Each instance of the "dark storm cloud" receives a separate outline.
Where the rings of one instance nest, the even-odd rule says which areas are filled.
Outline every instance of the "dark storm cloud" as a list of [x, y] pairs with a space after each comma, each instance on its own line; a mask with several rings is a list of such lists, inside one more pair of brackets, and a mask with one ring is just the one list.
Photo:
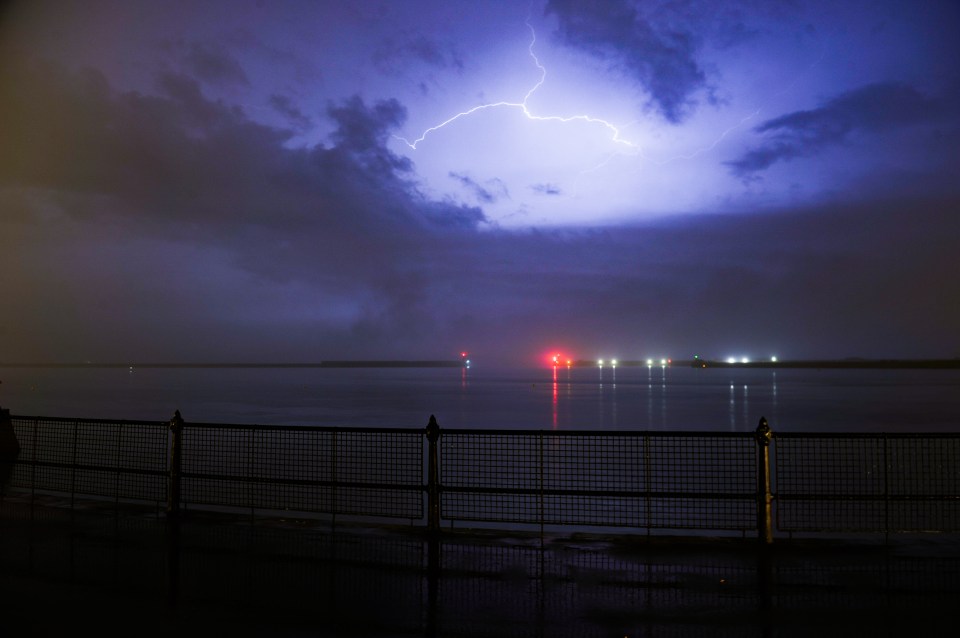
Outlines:
[[[0, 66], [0, 127], [5, 144], [0, 157], [0, 268], [21, 274], [0, 285], [3, 294], [19, 299], [18, 311], [4, 317], [4, 350], [11, 358], [65, 360], [154, 356], [167, 360], [300, 359], [374, 357], [392, 347], [391, 356], [411, 356], [437, 339], [446, 320], [443, 302], [470, 261], [450, 248], [485, 219], [479, 208], [429, 200], [412, 185], [409, 160], [394, 156], [384, 144], [405, 113], [397, 101], [367, 103], [358, 97], [330, 104], [327, 114], [336, 127], [327, 145], [295, 149], [285, 147], [291, 133], [251, 122], [242, 111], [205, 97], [195, 79], [169, 73], [158, 78], [159, 95], [114, 92], [97, 71], [74, 74], [56, 66], [8, 56]], [[397, 343], [408, 349], [397, 355]]]
[[388, 73], [399, 73], [412, 61], [417, 61], [438, 69], [451, 69], [459, 73], [465, 68], [462, 54], [454, 44], [445, 43], [433, 38], [420, 34], [399, 42], [392, 39], [383, 42], [372, 54], [372, 59], [375, 65], [382, 71]]
[[475, 230], [480, 224], [488, 221], [482, 209], [476, 206], [458, 205], [447, 202], [436, 202], [424, 200], [421, 204], [423, 215], [434, 224], [437, 229], [448, 230]]
[[[93, 270], [112, 280], [110, 306], [122, 305], [129, 338], [159, 342], [184, 323], [183, 317], [152, 330], [144, 327], [166, 314], [155, 309], [161, 299], [171, 300], [200, 324], [221, 321], [202, 308], [211, 307], [238, 318], [256, 309], [242, 301], [246, 295], [271, 297], [288, 288], [310, 291], [287, 310], [274, 299], [268, 321], [282, 323], [291, 317], [318, 313], [317, 329], [327, 337], [311, 337], [347, 355], [350, 325], [380, 325], [382, 342], [369, 339], [360, 348], [383, 345], [419, 319], [423, 330], [430, 332], [429, 310], [414, 300], [428, 297], [419, 251], [451, 233], [468, 232], [484, 219], [480, 209], [424, 199], [410, 179], [410, 160], [394, 155], [385, 145], [391, 133], [404, 119], [404, 108], [393, 99], [369, 104], [358, 97], [330, 104], [326, 113], [335, 126], [328, 145], [292, 149], [285, 146], [292, 133], [254, 123], [240, 109], [206, 98], [195, 79], [170, 73], [157, 78], [162, 94], [114, 93], [99, 72], [75, 73], [24, 58], [7, 59], [0, 66], [0, 133], [5, 143], [0, 158], [0, 207], [17, 214], [4, 217], [0, 249], [26, 269], [19, 236], [37, 231], [33, 246], [43, 245], [62, 258], [30, 269], [33, 284], [65, 291], [36, 313], [66, 318], [74, 281], [82, 288], [98, 289]], [[126, 267], [111, 275], [88, 260], [69, 266], [62, 245], [70, 231], [81, 245], [96, 246], [104, 242], [122, 252], [115, 258]], [[165, 243], [188, 246], [189, 261], [181, 262], [177, 272], [159, 276], [156, 269], [170, 263], [170, 256], [122, 255], [123, 248], [153, 250]], [[183, 299], [195, 286], [212, 284], [219, 278], [206, 299]], [[56, 233], [42, 232], [47, 219], [63, 219]], [[221, 329], [239, 335], [239, 319], [227, 319]], [[340, 316], [341, 332], [330, 332], [328, 315]]]
[[856, 133], [880, 134], [916, 124], [935, 122], [951, 112], [947, 102], [930, 98], [908, 85], [897, 83], [875, 83], [841, 94], [815, 109], [794, 112], [765, 122], [753, 130], [767, 137], [767, 141], [728, 164], [735, 175], [746, 178], [766, 169], [778, 162], [814, 155], [827, 147], [845, 143]]
[[[206, 100], [200, 86], [194, 78], [183, 74], [169, 73], [160, 73], [157, 78], [156, 84], [159, 89], [175, 102], [179, 108], [179, 115], [185, 117], [185, 122], [205, 129], [209, 129], [222, 125], [228, 121], [234, 122], [243, 115], [237, 108], [228, 108], [223, 103]], [[148, 101], [144, 100], [142, 105], [128, 104], [134, 111], [145, 106]], [[127, 99], [140, 100], [140, 96], [128, 95]], [[159, 103], [150, 106], [163, 107]]]
[[530, 187], [533, 191], [540, 194], [553, 196], [562, 194], [562, 190], [557, 185], [549, 183], [543, 183], [539, 184], [535, 184]]
[[270, 106], [279, 113], [288, 119], [294, 126], [300, 130], [309, 130], [313, 125], [312, 120], [301, 111], [288, 96], [276, 94], [271, 94], [268, 99]]
[[250, 30], [246, 29], [234, 29], [225, 36], [225, 40], [230, 46], [260, 55], [270, 63], [271, 67], [287, 70], [291, 73], [295, 82], [300, 85], [320, 83], [323, 79], [323, 74], [317, 66], [315, 61], [286, 49], [273, 46], [265, 42]]
[[[550, 348], [568, 348], [583, 356], [691, 356], [695, 352], [720, 358], [744, 349], [757, 355], [797, 353], [799, 357], [831, 357], [883, 352], [893, 356], [952, 356], [960, 354], [960, 339], [941, 339], [960, 318], [960, 307], [951, 301], [960, 295], [960, 280], [950, 275], [956, 234], [960, 229], [960, 206], [956, 200], [928, 200], [907, 202], [871, 202], [856, 206], [784, 210], [773, 213], [698, 217], [592, 231], [538, 232], [477, 236], [470, 247], [459, 249], [467, 255], [483, 255], [449, 287], [462, 292], [448, 299], [467, 325], [473, 317], [484, 317], [490, 333], [501, 335], [502, 345], [492, 336], [485, 345], [508, 357], [510, 348], [536, 355]], [[496, 298], [496, 313], [484, 312], [484, 305]], [[523, 334], [526, 344], [506, 337]]]
[[664, 118], [675, 124], [684, 120], [694, 102], [693, 94], [706, 87], [706, 76], [696, 58], [699, 45], [697, 38], [678, 24], [660, 25], [643, 17], [628, 0], [603, 0], [598, 2], [584, 3], [574, 0], [551, 0], [546, 7], [546, 13], [555, 15], [559, 21], [558, 32], [563, 43], [608, 61], [639, 83], [650, 95], [651, 101]]
[[406, 118], [406, 110], [397, 100], [393, 99], [378, 102], [371, 108], [367, 107], [359, 96], [354, 96], [340, 105], [332, 104], [327, 109], [328, 116], [336, 122], [338, 128], [330, 135], [337, 147], [350, 151], [356, 157], [362, 159], [367, 168], [378, 174], [388, 175], [396, 171], [408, 171], [412, 169], [412, 162], [407, 158], [402, 158], [394, 154], [385, 147], [391, 132], [400, 126]]
[[481, 184], [468, 175], [451, 171], [448, 175], [472, 193], [479, 202], [488, 204], [493, 203], [503, 198], [508, 198], [509, 194], [506, 186], [503, 181], [497, 178], [486, 180]]
[[191, 72], [203, 81], [213, 84], [231, 84], [250, 85], [249, 80], [240, 63], [234, 58], [222, 47], [207, 43], [193, 43], [186, 54], [185, 59]]
[[404, 47], [410, 54], [431, 65], [443, 68], [451, 68], [461, 72], [464, 67], [464, 63], [461, 55], [453, 45], [445, 45], [433, 39], [420, 35], [408, 43]]

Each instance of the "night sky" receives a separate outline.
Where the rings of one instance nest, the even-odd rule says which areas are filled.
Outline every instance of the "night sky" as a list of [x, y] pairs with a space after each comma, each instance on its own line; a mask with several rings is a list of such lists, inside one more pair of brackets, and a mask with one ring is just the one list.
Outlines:
[[29, 1], [0, 4], [0, 362], [311, 362], [329, 359], [455, 358], [466, 349], [476, 362], [536, 363], [555, 350], [577, 358], [711, 357], [958, 357], [960, 346], [960, 2], [949, 1], [532, 1], [253, 2], [240, 1]]

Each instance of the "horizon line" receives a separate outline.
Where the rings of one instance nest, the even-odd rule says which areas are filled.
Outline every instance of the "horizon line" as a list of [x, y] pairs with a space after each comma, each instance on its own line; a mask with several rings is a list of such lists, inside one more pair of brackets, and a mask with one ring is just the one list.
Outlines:
[[[331, 368], [366, 367], [470, 367], [469, 360], [461, 359], [353, 359], [323, 360], [315, 362], [88, 362], [0, 362], [0, 368], [234, 368]], [[858, 367], [943, 368], [960, 368], [960, 357], [946, 358], [880, 358], [847, 357], [840, 359], [804, 359], [756, 360], [744, 362], [733, 362], [700, 358], [671, 360], [666, 367], [776, 368], [781, 367], [839, 367], [854, 368]], [[617, 360], [616, 364], [604, 363], [602, 367], [647, 367], [651, 365], [646, 359], [638, 360]], [[567, 364], [560, 364], [555, 367], [597, 367], [598, 361], [589, 359], [576, 359]], [[654, 362], [653, 367], [661, 367], [660, 362]]]

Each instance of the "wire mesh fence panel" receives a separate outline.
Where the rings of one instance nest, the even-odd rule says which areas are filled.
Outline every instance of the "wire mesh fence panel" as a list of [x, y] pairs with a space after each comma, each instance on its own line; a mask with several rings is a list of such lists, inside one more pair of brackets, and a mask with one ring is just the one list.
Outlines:
[[693, 433], [680, 436], [654, 436], [649, 433], [469, 432], [444, 433], [441, 439], [442, 518], [460, 520], [577, 525], [725, 529], [748, 530], [756, 527], [756, 445], [750, 436], [711, 436]]
[[464, 520], [523, 523], [535, 523], [541, 520], [542, 450], [542, 435], [538, 433], [470, 433], [452, 432], [443, 434], [440, 440], [440, 481], [443, 489], [441, 501], [441, 517], [448, 520]]
[[27, 488], [69, 493], [72, 491], [73, 475], [71, 468], [74, 457], [74, 435], [76, 427], [75, 421], [43, 418], [24, 419], [12, 418], [14, 429], [21, 448], [13, 474], [11, 485]]
[[250, 507], [311, 512], [329, 512], [333, 506], [334, 465], [331, 461], [334, 453], [334, 433], [300, 428], [259, 428], [251, 432], [251, 448], [248, 454], [250, 464], [251, 496]]
[[164, 423], [139, 424], [135, 423], [98, 423], [78, 422], [75, 437], [76, 442], [74, 490], [78, 494], [88, 494], [159, 502], [166, 499], [168, 433]]
[[780, 434], [775, 438], [777, 523], [781, 531], [947, 531], [960, 529], [960, 438], [956, 435], [883, 435], [822, 435]]
[[889, 497], [887, 524], [890, 531], [951, 531], [960, 530], [960, 436], [891, 436], [886, 437], [886, 455], [888, 466], [887, 490]]
[[394, 431], [342, 431], [337, 433], [336, 448], [336, 513], [356, 515], [372, 515], [416, 519], [423, 518], [424, 462], [423, 456], [424, 434], [419, 430]]
[[776, 503], [777, 527], [783, 531], [873, 531], [886, 529], [885, 487], [886, 483], [886, 469], [883, 439], [875, 436], [804, 436], [792, 434], [779, 434], [774, 438]]
[[72, 494], [158, 502], [166, 499], [167, 477], [167, 427], [163, 422], [147, 422], [84, 420], [42, 418], [26, 419], [16, 418], [12, 420], [21, 449], [13, 473], [13, 485], [41, 490]]
[[756, 530], [757, 466], [757, 445], [752, 435], [715, 435], [698, 433], [694, 435], [650, 435], [646, 455], [646, 479], [649, 496], [647, 507], [648, 526], [656, 528], [736, 530]]
[[647, 527], [645, 504], [647, 500], [639, 496], [610, 496], [594, 494], [545, 494], [543, 498], [543, 523], [554, 525], [583, 525], [625, 527]]
[[112, 424], [94, 423], [78, 428], [75, 433], [75, 468], [74, 492], [81, 494], [110, 494], [118, 476], [113, 468], [117, 467], [119, 460], [119, 428]]
[[594, 434], [559, 435], [548, 433], [544, 436], [543, 451], [543, 522], [549, 524], [577, 524], [645, 527], [643, 500], [640, 495], [646, 488], [644, 463], [646, 438], [642, 436], [626, 435], [599, 436]]
[[889, 469], [888, 490], [891, 496], [907, 496], [922, 495], [930, 497], [957, 497], [960, 493], [960, 436], [905, 436], [887, 435], [886, 440]]
[[214, 505], [240, 507], [253, 507], [252, 459], [254, 428], [245, 428], [226, 426], [191, 425], [182, 430], [180, 501], [186, 505]]
[[423, 513], [423, 435], [421, 431], [338, 430], [304, 427], [221, 426], [190, 424], [184, 428], [183, 443], [181, 498], [183, 503], [322, 513], [412, 518], [421, 518]]

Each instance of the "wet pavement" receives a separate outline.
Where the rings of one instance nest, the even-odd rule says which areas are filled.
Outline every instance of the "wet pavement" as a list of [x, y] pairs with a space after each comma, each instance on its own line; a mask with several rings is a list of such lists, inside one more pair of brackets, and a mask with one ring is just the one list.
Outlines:
[[956, 536], [782, 539], [765, 548], [754, 539], [546, 533], [505, 533], [448, 530], [434, 540], [415, 527], [392, 527], [281, 519], [252, 519], [194, 514], [185, 518], [174, 533], [160, 512], [30, 505], [7, 499], [0, 503], [0, 596], [2, 600], [4, 636], [38, 636], [93, 632], [100, 636], [373, 636], [581, 637], [702, 636], [956, 635], [960, 611], [960, 545]]

